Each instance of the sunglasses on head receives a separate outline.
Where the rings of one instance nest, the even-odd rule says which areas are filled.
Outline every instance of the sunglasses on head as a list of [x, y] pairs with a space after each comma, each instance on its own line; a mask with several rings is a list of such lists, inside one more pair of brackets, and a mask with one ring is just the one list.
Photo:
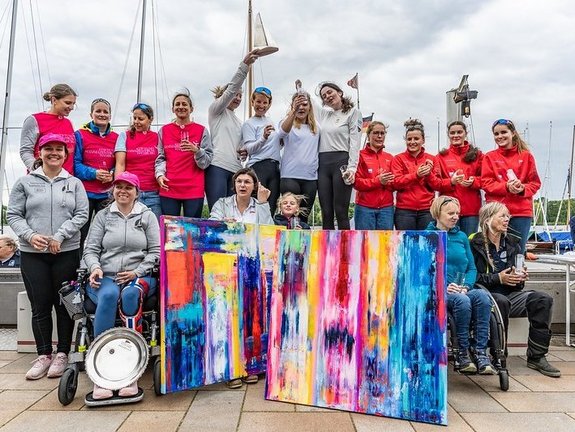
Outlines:
[[272, 96], [271, 90], [266, 87], [257, 87], [256, 89], [255, 87], [254, 93], [258, 93], [263, 94], [271, 98]]
[[144, 103], [136, 103], [132, 109], [132, 111], [139, 109], [143, 111], [148, 110], [150, 110], [151, 107], [148, 105]]
[[493, 128], [497, 125], [504, 125], [514, 127], [514, 125], [512, 121], [505, 119], [498, 119], [493, 123], [492, 128]]

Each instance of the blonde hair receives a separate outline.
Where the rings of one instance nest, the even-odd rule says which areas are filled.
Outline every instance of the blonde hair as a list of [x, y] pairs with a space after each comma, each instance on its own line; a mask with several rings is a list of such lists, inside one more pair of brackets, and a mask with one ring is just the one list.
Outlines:
[[[316, 121], [312, 102], [309, 93], [304, 93], [308, 101], [309, 107], [309, 111], [306, 120], [312, 134], [317, 134], [318, 130]], [[302, 122], [298, 118], [294, 118], [294, 127], [300, 130]], [[291, 97], [292, 104], [295, 99], [301, 94], [296, 93]]]
[[211, 92], [213, 93], [215, 99], [217, 99], [221, 97], [227, 88], [228, 88], [229, 84], [227, 84], [223, 86], [217, 86], [212, 89], [211, 88]]
[[304, 207], [300, 207], [302, 202], [306, 197], [306, 195], [300, 194], [296, 194], [292, 192], [286, 192], [282, 194], [281, 194], [277, 201], [277, 208], [279, 213], [281, 214], [282, 210], [282, 208], [281, 204], [283, 200], [289, 196], [293, 197], [295, 199], [298, 206], [298, 209], [295, 214], [297, 215], [304, 214], [302, 215], [307, 215], [309, 210]]
[[444, 195], [434, 198], [430, 208], [430, 212], [434, 220], [438, 220], [441, 213], [441, 210], [443, 206], [449, 203], [452, 203], [456, 205], [461, 208], [459, 200], [457, 198], [445, 195]]
[[56, 84], [47, 92], [43, 94], [43, 99], [46, 101], [51, 101], [52, 97], [58, 100], [70, 95], [77, 97], [77, 93], [67, 84]]
[[491, 242], [487, 233], [492, 232], [493, 218], [502, 211], [506, 211], [509, 215], [509, 211], [506, 205], [500, 202], [495, 201], [486, 204], [481, 207], [479, 211], [479, 227], [481, 232], [477, 234], [483, 236], [485, 252], [491, 267], [494, 268], [494, 263], [490, 253], [489, 252], [489, 245]]

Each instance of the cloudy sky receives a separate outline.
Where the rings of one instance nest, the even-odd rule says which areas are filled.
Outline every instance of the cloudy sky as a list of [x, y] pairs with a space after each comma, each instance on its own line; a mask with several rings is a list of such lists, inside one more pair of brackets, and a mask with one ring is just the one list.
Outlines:
[[[412, 116], [421, 119], [426, 127], [428, 152], [437, 153], [439, 124], [439, 147], [445, 147], [446, 91], [457, 86], [463, 74], [469, 74], [470, 87], [479, 91], [479, 98], [472, 103], [474, 137], [477, 145], [485, 151], [495, 148], [489, 126], [498, 118], [511, 118], [527, 138], [537, 159], [540, 175], [545, 181], [544, 196], [561, 198], [568, 169], [575, 112], [575, 65], [573, 48], [575, 44], [575, 13], [569, 0], [503, 0], [481, 1], [469, 0], [397, 1], [361, 0], [350, 2], [330, 0], [254, 0], [254, 11], [261, 12], [265, 26], [281, 50], [277, 54], [258, 60], [255, 66], [255, 85], [268, 85], [275, 94], [270, 116], [277, 122], [285, 114], [295, 78], [301, 78], [307, 88], [313, 90], [319, 81], [336, 80], [355, 98], [355, 92], [344, 83], [359, 71], [361, 110], [390, 125], [386, 148], [394, 154], [404, 150], [402, 121]], [[140, 0], [33, 0], [19, 4], [15, 61], [9, 127], [19, 127], [28, 114], [47, 108], [40, 95], [58, 81], [68, 83], [79, 92], [77, 108], [70, 117], [76, 127], [87, 121], [90, 102], [94, 97], [105, 97], [113, 103], [115, 124], [127, 124], [131, 107], [136, 101]], [[169, 102], [172, 93], [184, 86], [191, 90], [195, 105], [195, 121], [206, 125], [208, 107], [212, 99], [209, 89], [230, 79], [245, 52], [247, 3], [240, 0], [148, 0], [148, 22], [145, 48], [143, 101], [157, 108], [158, 123], [170, 121]], [[2, 91], [5, 82], [11, 0], [0, 0], [0, 66]], [[15, 129], [9, 135], [7, 173], [9, 184], [24, 171], [18, 157], [19, 131]], [[134, 24], [136, 31], [129, 50]]]

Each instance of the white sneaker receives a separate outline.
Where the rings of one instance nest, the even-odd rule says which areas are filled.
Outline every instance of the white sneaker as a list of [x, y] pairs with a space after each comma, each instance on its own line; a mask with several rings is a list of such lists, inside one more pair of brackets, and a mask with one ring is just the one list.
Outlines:
[[48, 378], [54, 378], [61, 377], [68, 364], [68, 358], [67, 354], [59, 352], [56, 355], [51, 364], [47, 373]]
[[28, 380], [36, 380], [41, 378], [45, 376], [52, 363], [52, 359], [46, 355], [40, 355], [37, 359], [32, 362], [33, 365], [26, 374], [25, 377]]

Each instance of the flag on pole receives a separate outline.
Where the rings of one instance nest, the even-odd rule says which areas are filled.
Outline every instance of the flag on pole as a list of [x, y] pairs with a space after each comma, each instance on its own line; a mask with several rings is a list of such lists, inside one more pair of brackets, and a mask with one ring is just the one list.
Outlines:
[[374, 113], [373, 112], [370, 116], [364, 117], [362, 119], [362, 133], [365, 133], [368, 127], [373, 120]]
[[351, 79], [347, 81], [347, 85], [354, 89], [358, 89], [359, 84], [358, 80], [358, 73], [356, 73]]

